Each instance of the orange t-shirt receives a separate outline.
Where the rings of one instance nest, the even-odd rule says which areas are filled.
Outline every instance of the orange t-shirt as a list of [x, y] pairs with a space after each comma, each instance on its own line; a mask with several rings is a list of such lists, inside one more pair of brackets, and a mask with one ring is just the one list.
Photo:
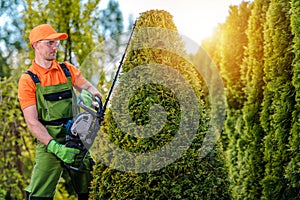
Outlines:
[[[40, 81], [41, 86], [46, 86], [65, 83], [67, 82], [67, 78], [65, 74], [57, 61], [53, 61], [52, 65], [49, 69], [41, 67], [33, 61], [33, 63], [29, 69], [33, 73], [37, 75]], [[18, 90], [18, 97], [22, 110], [28, 107], [36, 104], [36, 86], [30, 75], [26, 74], [22, 74], [21, 78], [19, 79]], [[69, 63], [65, 62], [66, 67], [68, 68], [71, 74], [72, 80], [72, 85], [77, 87], [81, 87], [87, 80], [83, 77], [80, 71], [74, 66]]]

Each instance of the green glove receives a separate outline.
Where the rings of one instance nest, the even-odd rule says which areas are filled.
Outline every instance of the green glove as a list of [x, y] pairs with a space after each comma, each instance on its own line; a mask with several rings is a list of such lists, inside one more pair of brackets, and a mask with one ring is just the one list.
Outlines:
[[87, 90], [83, 89], [79, 95], [79, 99], [83, 101], [84, 105], [90, 107], [92, 105], [93, 97], [91, 93]]
[[76, 155], [80, 153], [80, 151], [79, 149], [71, 148], [65, 146], [61, 144], [60, 144], [53, 139], [51, 139], [46, 148], [46, 151], [49, 152], [53, 153], [64, 162], [69, 164], [74, 162], [74, 159]]

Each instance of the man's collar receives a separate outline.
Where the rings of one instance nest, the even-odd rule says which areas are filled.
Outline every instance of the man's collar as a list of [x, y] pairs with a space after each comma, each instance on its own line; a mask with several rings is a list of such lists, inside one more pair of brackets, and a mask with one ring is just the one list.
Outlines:
[[33, 62], [33, 68], [41, 74], [45, 74], [49, 72], [49, 70], [57, 70], [58, 68], [58, 63], [54, 61], [52, 61], [52, 64], [50, 68], [48, 69], [49, 68], [45, 68], [39, 65], [35, 62], [35, 59]]

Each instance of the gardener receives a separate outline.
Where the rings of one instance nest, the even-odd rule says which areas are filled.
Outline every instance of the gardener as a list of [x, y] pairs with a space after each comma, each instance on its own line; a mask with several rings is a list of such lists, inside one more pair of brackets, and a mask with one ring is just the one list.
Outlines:
[[[69, 63], [65, 62], [63, 64], [59, 63], [55, 60], [59, 42], [68, 38], [67, 33], [58, 33], [49, 25], [44, 24], [34, 27], [29, 35], [30, 44], [33, 48], [35, 52], [35, 57], [32, 64], [27, 72], [20, 77], [18, 96], [25, 120], [29, 129], [37, 140], [36, 155], [36, 159], [32, 174], [31, 181], [26, 190], [29, 199], [53, 199], [56, 187], [64, 168], [65, 164], [73, 163], [80, 150], [73, 148], [69, 148], [65, 146], [66, 130], [65, 125], [76, 113], [76, 97], [73, 88], [80, 92], [85, 89], [90, 92], [91, 96], [90, 98], [101, 97], [99, 91], [89, 82], [84, 78], [79, 70]], [[88, 155], [84, 162], [84, 170], [79, 172], [71, 170], [68, 170], [70, 176], [79, 200], [88, 199], [89, 188], [91, 179], [92, 164], [90, 155]]]

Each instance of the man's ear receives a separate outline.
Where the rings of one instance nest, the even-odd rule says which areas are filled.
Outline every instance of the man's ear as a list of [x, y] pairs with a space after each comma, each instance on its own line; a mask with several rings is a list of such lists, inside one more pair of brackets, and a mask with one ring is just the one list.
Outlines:
[[35, 50], [37, 43], [38, 42], [34, 42], [32, 45], [32, 46]]

